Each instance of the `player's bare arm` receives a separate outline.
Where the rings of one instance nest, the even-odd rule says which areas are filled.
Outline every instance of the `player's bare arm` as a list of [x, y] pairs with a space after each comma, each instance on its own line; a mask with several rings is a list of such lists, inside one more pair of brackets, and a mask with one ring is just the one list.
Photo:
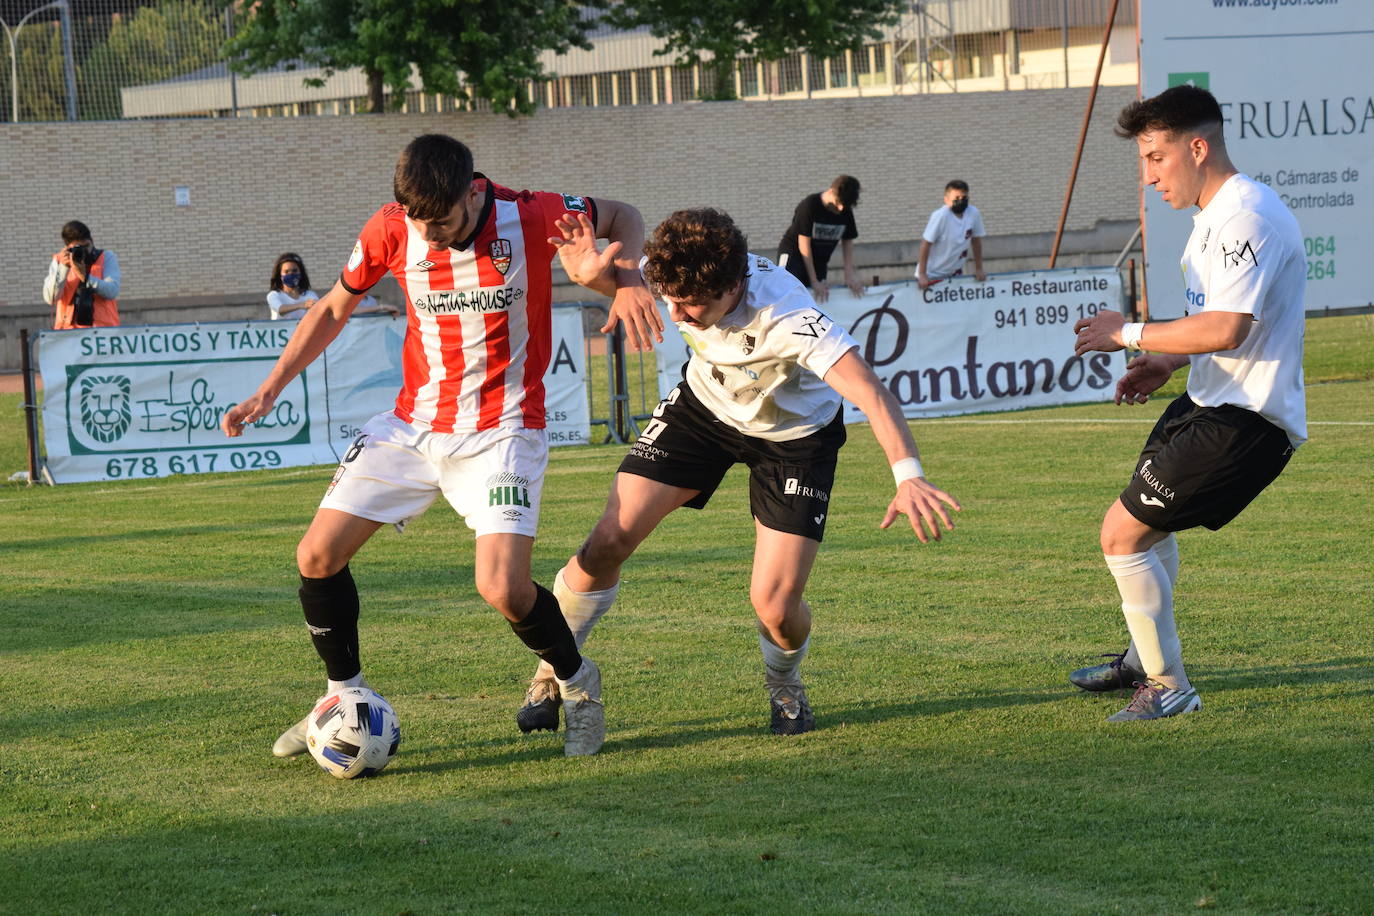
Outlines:
[[622, 248], [620, 242], [612, 242], [603, 250], [598, 250], [594, 229], [589, 218], [583, 213], [565, 215], [554, 224], [561, 234], [547, 240], [557, 249], [561, 265], [571, 281], [608, 297], [614, 297], [616, 292], [615, 273], [615, 258]]
[[643, 254], [644, 228], [642, 216], [635, 207], [617, 201], [597, 198], [597, 220], [596, 235], [621, 245], [613, 258], [615, 288], [607, 322], [600, 331], [607, 334], [620, 322], [626, 326], [627, 337], [633, 350], [652, 351], [654, 341], [662, 343], [663, 322], [653, 297], [644, 286], [639, 264]]
[[[919, 452], [897, 401], [855, 349], [851, 350], [826, 372], [824, 380], [840, 394], [861, 409], [869, 421], [876, 439], [882, 448], [890, 464], [895, 466], [910, 459], [919, 462]], [[961, 511], [962, 507], [954, 497], [920, 476], [905, 479], [896, 485], [896, 492], [879, 527], [886, 529], [901, 515], [907, 516], [918, 539], [923, 543], [941, 538], [940, 522], [946, 531], [954, 528], [949, 510]]]
[[272, 370], [253, 395], [233, 406], [222, 418], [221, 428], [229, 438], [241, 436], [246, 425], [264, 416], [270, 411], [282, 389], [314, 360], [338, 334], [362, 297], [349, 291], [337, 280], [335, 286], [309, 310], [300, 321]]
[[[1253, 319], [1248, 313], [1212, 310], [1169, 321], [1146, 324], [1138, 343], [1140, 349], [1158, 353], [1182, 355], [1219, 352], [1234, 349], [1242, 344], [1248, 335]], [[1075, 355], [1079, 356], [1091, 351], [1110, 352], [1123, 349], [1125, 345], [1122, 335], [1125, 319], [1118, 311], [1105, 310], [1090, 318], [1080, 319], [1074, 326], [1076, 337]]]

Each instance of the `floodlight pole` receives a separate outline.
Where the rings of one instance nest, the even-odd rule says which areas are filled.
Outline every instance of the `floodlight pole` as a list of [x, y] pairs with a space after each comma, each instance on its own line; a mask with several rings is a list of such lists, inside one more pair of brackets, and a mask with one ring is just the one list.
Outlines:
[[20, 31], [29, 20], [38, 13], [55, 7], [61, 11], [62, 34], [64, 51], [67, 89], [67, 107], [69, 120], [75, 120], [75, 99], [76, 95], [74, 73], [72, 66], [72, 48], [70, 18], [70, 11], [67, 0], [54, 0], [32, 10], [20, 19], [13, 30], [0, 18], [0, 27], [3, 27], [9, 43], [11, 62], [12, 122], [17, 123], [19, 119], [18, 71], [17, 64], [18, 38]]

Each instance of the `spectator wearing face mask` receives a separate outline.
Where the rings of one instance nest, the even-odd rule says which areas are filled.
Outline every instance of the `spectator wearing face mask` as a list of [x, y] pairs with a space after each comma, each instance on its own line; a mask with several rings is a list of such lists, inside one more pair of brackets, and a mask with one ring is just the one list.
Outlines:
[[269, 282], [270, 290], [266, 297], [272, 321], [287, 318], [298, 320], [319, 297], [311, 288], [309, 279], [300, 255], [288, 252], [280, 255], [274, 264]]
[[987, 234], [979, 210], [969, 202], [969, 186], [965, 181], [955, 179], [946, 184], [943, 206], [932, 212], [922, 236], [916, 275], [919, 287], [923, 290], [940, 281], [950, 277], [963, 275], [965, 263], [971, 251], [973, 256], [975, 276], [980, 283], [987, 279], [983, 264], [982, 238]]

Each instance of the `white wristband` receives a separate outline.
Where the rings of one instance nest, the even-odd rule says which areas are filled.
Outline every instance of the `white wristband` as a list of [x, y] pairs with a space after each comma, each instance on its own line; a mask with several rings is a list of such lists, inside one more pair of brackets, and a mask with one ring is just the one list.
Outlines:
[[896, 484], [899, 485], [906, 480], [924, 477], [924, 472], [919, 459], [912, 457], [902, 459], [890, 466], [892, 470]]
[[1127, 322], [1122, 327], [1121, 334], [1124, 346], [1129, 349], [1141, 350], [1140, 342], [1145, 324], [1142, 322]]

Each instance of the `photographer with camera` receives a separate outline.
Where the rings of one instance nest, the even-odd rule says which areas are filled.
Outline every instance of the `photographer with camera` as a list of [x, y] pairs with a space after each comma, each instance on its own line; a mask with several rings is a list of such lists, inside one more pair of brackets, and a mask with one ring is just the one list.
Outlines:
[[43, 288], [44, 302], [56, 307], [54, 329], [119, 326], [117, 302], [120, 285], [119, 261], [113, 252], [95, 248], [89, 228], [82, 222], [74, 220], [63, 225], [61, 232], [64, 248], [53, 256]]

